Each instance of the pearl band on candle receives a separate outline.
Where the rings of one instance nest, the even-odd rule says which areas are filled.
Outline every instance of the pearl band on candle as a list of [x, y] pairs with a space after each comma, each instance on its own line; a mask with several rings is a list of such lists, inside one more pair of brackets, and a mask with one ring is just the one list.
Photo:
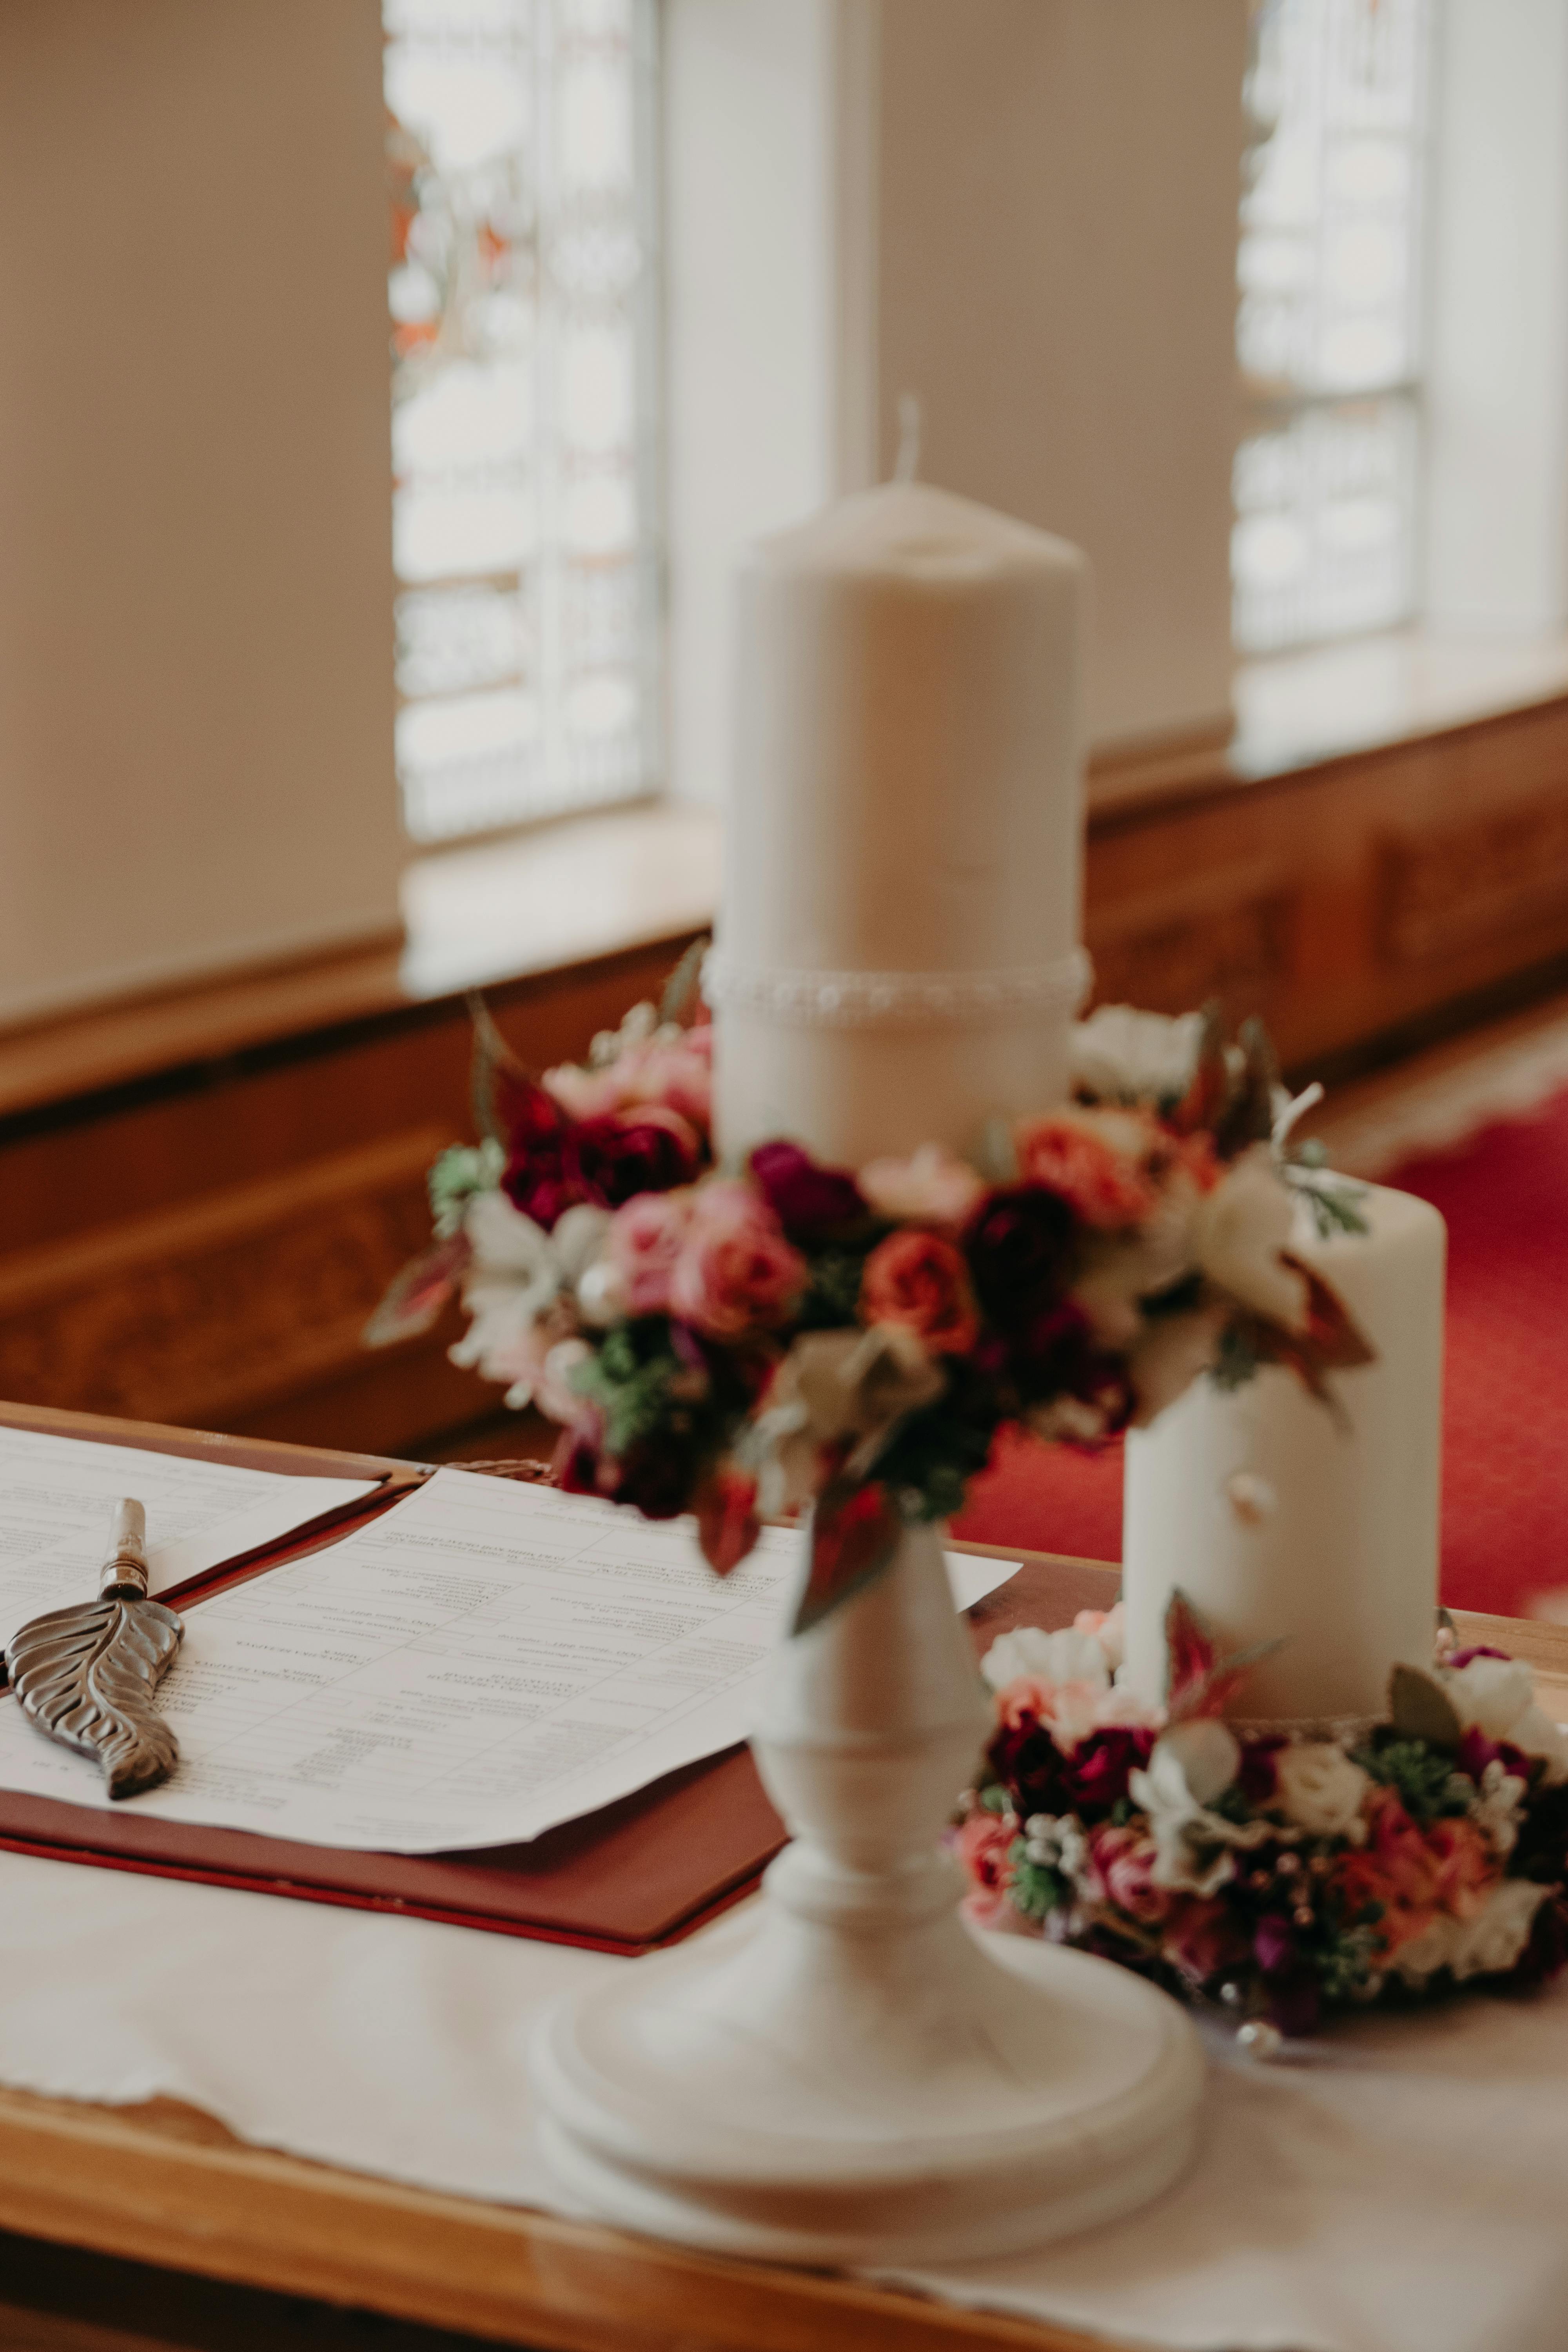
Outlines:
[[807, 1025], [859, 1028], [901, 1026], [936, 1021], [957, 1024], [987, 1020], [999, 1015], [1076, 1011], [1089, 990], [1092, 970], [1085, 950], [1079, 949], [1047, 964], [998, 971], [919, 972], [745, 969], [718, 950], [710, 950], [702, 970], [702, 992], [709, 1004]]

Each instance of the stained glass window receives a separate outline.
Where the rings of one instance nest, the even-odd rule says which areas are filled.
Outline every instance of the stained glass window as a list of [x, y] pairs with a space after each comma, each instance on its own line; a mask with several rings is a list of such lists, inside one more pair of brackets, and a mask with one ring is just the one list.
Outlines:
[[1409, 616], [1415, 590], [1420, 457], [1421, 247], [1433, 0], [1255, 0], [1246, 100], [1250, 130], [1240, 216], [1238, 347], [1247, 421], [1237, 460], [1233, 572], [1236, 641], [1247, 653], [1390, 625]]
[[397, 764], [407, 830], [426, 843], [644, 795], [659, 783], [658, 579], [655, 412], [654, 0], [384, 0], [389, 153], [393, 185], [394, 543], [396, 578]]

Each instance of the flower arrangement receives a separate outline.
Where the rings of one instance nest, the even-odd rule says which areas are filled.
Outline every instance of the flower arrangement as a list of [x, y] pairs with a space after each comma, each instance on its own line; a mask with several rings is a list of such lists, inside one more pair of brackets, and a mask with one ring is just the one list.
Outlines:
[[1073, 1031], [1073, 1099], [1058, 1109], [991, 1125], [972, 1162], [935, 1145], [853, 1170], [821, 1164], [792, 1139], [764, 1141], [739, 1166], [716, 1165], [710, 1115], [712, 1029], [639, 1007], [595, 1042], [588, 1062], [531, 1075], [515, 1063], [482, 1013], [478, 1035], [482, 1142], [446, 1152], [430, 1176], [437, 1243], [394, 1286], [366, 1337], [384, 1341], [426, 1327], [457, 1288], [472, 1319], [453, 1356], [562, 1423], [558, 1482], [662, 1517], [694, 1511], [709, 1562], [726, 1573], [754, 1542], [761, 1518], [813, 1506], [814, 1571], [797, 1623], [808, 1623], [890, 1558], [904, 1521], [952, 1514], [1005, 1426], [1087, 1444], [1151, 1418], [1205, 1370], [1234, 1382], [1266, 1360], [1289, 1365], [1321, 1395], [1325, 1370], [1367, 1360], [1369, 1350], [1324, 1283], [1289, 1249], [1297, 1198], [1305, 1192], [1321, 1222], [1356, 1223], [1352, 1194], [1285, 1144], [1289, 1123], [1267, 1039], [1255, 1024], [1227, 1046], [1213, 1013], [1171, 1019], [1107, 1007]]
[[1387, 1718], [1360, 1737], [1298, 1739], [1232, 1729], [1220, 1712], [1245, 1677], [1248, 1659], [1220, 1659], [1205, 1623], [1179, 1593], [1167, 1615], [1168, 1694], [1163, 1706], [1144, 1705], [1121, 1679], [1121, 1610], [1081, 1612], [1065, 1631], [1020, 1630], [1000, 1636], [983, 1661], [997, 1715], [982, 1781], [967, 1799], [953, 1836], [971, 1885], [966, 1908], [980, 1924], [1044, 1936], [1118, 1959], [1190, 1996], [1220, 2001], [1266, 2053], [1282, 2034], [1310, 2032], [1325, 2011], [1479, 1981], [1522, 1990], [1555, 1974], [1568, 1954], [1568, 1735], [1536, 1705], [1529, 1669], [1493, 1649], [1459, 1648], [1446, 1627], [1431, 1673], [1394, 1668]]

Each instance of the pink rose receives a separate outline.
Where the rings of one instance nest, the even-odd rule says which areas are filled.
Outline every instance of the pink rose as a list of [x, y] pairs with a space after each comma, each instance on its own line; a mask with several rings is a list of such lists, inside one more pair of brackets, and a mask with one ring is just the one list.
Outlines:
[[964, 1906], [968, 1916], [980, 1926], [990, 1926], [1008, 1906], [1008, 1891], [1013, 1874], [1009, 1851], [1018, 1833], [1018, 1822], [1012, 1814], [1000, 1815], [977, 1808], [965, 1819], [958, 1836], [958, 1854], [972, 1885]]
[[611, 1061], [595, 1069], [567, 1063], [545, 1073], [542, 1082], [552, 1097], [577, 1121], [597, 1119], [636, 1106], [651, 1106], [673, 1112], [705, 1137], [710, 1129], [712, 1031], [707, 1024], [680, 1032], [678, 1037], [654, 1035], [626, 1047]]
[[742, 1180], [720, 1180], [701, 1186], [693, 1196], [692, 1213], [669, 1284], [669, 1312], [715, 1339], [736, 1339], [752, 1328], [781, 1323], [809, 1278], [805, 1260], [788, 1244], [777, 1217], [754, 1190]]
[[1113, 1906], [1142, 1924], [1155, 1924], [1164, 1919], [1173, 1905], [1171, 1892], [1154, 1883], [1153, 1872], [1159, 1851], [1148, 1832], [1130, 1825], [1119, 1827], [1102, 1823], [1089, 1834], [1089, 1859], [1084, 1891], [1091, 1902]]
[[1109, 1229], [1138, 1224], [1151, 1215], [1158, 1203], [1158, 1191], [1146, 1163], [1161, 1139], [1152, 1123], [1134, 1112], [1082, 1110], [1062, 1112], [1018, 1123], [1014, 1132], [1020, 1180], [1024, 1183], [1041, 1186], [1066, 1201], [1083, 1222], [1095, 1228]]
[[973, 1347], [979, 1332], [979, 1319], [963, 1256], [953, 1244], [934, 1234], [911, 1228], [891, 1234], [868, 1256], [863, 1272], [859, 1301], [859, 1315], [867, 1324], [893, 1323], [914, 1331], [932, 1353], [965, 1354]]
[[919, 1221], [956, 1228], [964, 1224], [985, 1188], [976, 1171], [941, 1145], [927, 1144], [907, 1159], [884, 1158], [872, 1161], [860, 1171], [858, 1181], [863, 1196], [879, 1214], [891, 1219]]
[[615, 1296], [631, 1316], [662, 1313], [668, 1310], [670, 1284], [691, 1220], [695, 1195], [689, 1190], [665, 1193], [643, 1193], [633, 1198], [616, 1212], [607, 1235], [606, 1253], [613, 1276]]
[[1037, 1726], [1046, 1731], [1058, 1749], [1067, 1757], [1099, 1727], [1100, 1710], [1105, 1693], [1088, 1680], [1073, 1679], [1055, 1684], [1039, 1676], [1025, 1675], [1007, 1684], [995, 1696], [999, 1727], [1003, 1733], [1026, 1733]]
[[659, 1103], [682, 1116], [706, 1136], [711, 1127], [712, 1028], [705, 1024], [682, 1031], [679, 1039], [663, 1043], [654, 1039], [639, 1050], [634, 1079], [637, 1091], [634, 1099]]

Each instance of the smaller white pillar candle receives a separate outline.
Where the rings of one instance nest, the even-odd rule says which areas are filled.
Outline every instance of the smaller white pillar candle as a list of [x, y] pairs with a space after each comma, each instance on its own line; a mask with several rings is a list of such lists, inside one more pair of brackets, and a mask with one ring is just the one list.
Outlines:
[[1370, 1233], [1321, 1239], [1304, 1206], [1290, 1247], [1331, 1286], [1373, 1348], [1376, 1361], [1327, 1377], [1341, 1411], [1331, 1413], [1287, 1370], [1271, 1366], [1234, 1393], [1203, 1380], [1126, 1445], [1124, 1550], [1129, 1678], [1149, 1697], [1164, 1694], [1164, 1612], [1178, 1586], [1210, 1621], [1225, 1653], [1285, 1638], [1244, 1682], [1229, 1711], [1237, 1720], [1317, 1721], [1380, 1715], [1393, 1664], [1430, 1664], [1437, 1596], [1445, 1223], [1429, 1203], [1390, 1189], [1367, 1187], [1360, 1204]]

